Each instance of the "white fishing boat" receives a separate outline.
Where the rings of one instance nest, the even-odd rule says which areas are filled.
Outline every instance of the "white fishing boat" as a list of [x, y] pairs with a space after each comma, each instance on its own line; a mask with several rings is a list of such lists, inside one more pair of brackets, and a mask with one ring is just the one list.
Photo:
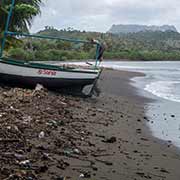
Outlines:
[[15, 0], [12, 0], [12, 4], [9, 13], [5, 29], [4, 36], [2, 43], [0, 58], [0, 82], [4, 84], [21, 87], [30, 87], [34, 88], [38, 83], [49, 89], [53, 89], [57, 90], [62, 88], [65, 89], [77, 89], [82, 91], [84, 87], [91, 85], [91, 90], [88, 92], [91, 93], [93, 88], [95, 85], [99, 77], [102, 69], [97, 66], [99, 60], [99, 56], [101, 47], [99, 43], [95, 42], [94, 44], [97, 46], [96, 57], [96, 63], [89, 68], [71, 67], [62, 65], [56, 66], [58, 65], [49, 65], [40, 63], [28, 62], [20, 60], [16, 60], [7, 58], [3, 56], [3, 52], [7, 36], [19, 36], [32, 37], [46, 39], [54, 39], [78, 43], [91, 43], [93, 42], [78, 40], [71, 39], [56, 37], [44, 36], [13, 32], [8, 31], [10, 20], [12, 16], [13, 10], [15, 4]]

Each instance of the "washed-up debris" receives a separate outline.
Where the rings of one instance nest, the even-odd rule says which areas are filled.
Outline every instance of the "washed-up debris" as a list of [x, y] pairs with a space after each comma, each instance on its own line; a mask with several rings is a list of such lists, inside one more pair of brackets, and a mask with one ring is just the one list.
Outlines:
[[40, 138], [38, 139], [43, 139], [45, 137], [45, 133], [46, 132], [42, 131], [40, 132], [38, 137]]
[[31, 164], [30, 160], [26, 160], [19, 162], [19, 165], [22, 167], [27, 168], [31, 168]]
[[84, 178], [84, 174], [80, 174], [79, 177], [80, 178]]
[[25, 170], [15, 170], [14, 173], [11, 174], [6, 178], [2, 180], [24, 180], [22, 179], [31, 180], [38, 180], [37, 176], [33, 173], [29, 172]]
[[91, 176], [90, 172], [86, 172], [81, 174], [80, 173], [79, 178], [91, 178]]
[[113, 154], [92, 154], [94, 153], [90, 154], [95, 157], [104, 157], [102, 156], [106, 157], [109, 156], [113, 156]]
[[55, 180], [66, 180], [66, 177], [56, 177]]
[[6, 113], [0, 113], [0, 118], [4, 116]]
[[166, 173], [169, 174], [169, 170], [168, 172], [167, 170], [163, 168], [160, 170], [162, 173]]
[[49, 160], [53, 161], [53, 158], [51, 157], [50, 156], [48, 153], [43, 153], [42, 155], [42, 159], [45, 160]]
[[3, 157], [12, 158], [14, 158], [18, 160], [25, 160], [27, 157], [25, 155], [17, 153], [6, 152], [2, 154]]
[[105, 111], [102, 109], [97, 109], [98, 112], [104, 113]]
[[48, 171], [48, 166], [46, 165], [42, 165], [44, 166], [37, 167], [39, 168], [35, 170], [37, 174], [42, 173], [46, 173], [44, 172]]
[[69, 156], [73, 154], [75, 154], [80, 155], [81, 153], [82, 152], [78, 149], [77, 148], [73, 149], [67, 148], [69, 149], [66, 149], [63, 151], [64, 155]]
[[67, 150], [64, 150], [63, 154], [64, 152], [64, 155], [69, 156], [72, 154], [73, 154], [73, 150], [69, 149], [65, 149]]
[[14, 156], [16, 159], [21, 160], [26, 159], [26, 156], [22, 154], [15, 153]]
[[65, 106], [68, 104], [62, 101], [60, 103]]
[[75, 152], [73, 153], [80, 154], [79, 148], [78, 150], [77, 148], [73, 150]]
[[39, 84], [37, 84], [35, 88], [35, 91], [40, 91], [44, 89], [43, 85]]
[[141, 138], [142, 141], [150, 141], [146, 138]]
[[[88, 168], [95, 172], [98, 168], [93, 161], [89, 159], [90, 155], [93, 158], [98, 157], [105, 158], [103, 157], [108, 156], [105, 148], [101, 149], [97, 148], [97, 144], [92, 142], [94, 141], [89, 138], [93, 135], [91, 131], [87, 130], [85, 122], [89, 123], [89, 121], [82, 112], [78, 118], [71, 109], [80, 108], [80, 98], [68, 97], [55, 93], [49, 92], [41, 86], [37, 86], [35, 90], [16, 88], [0, 89], [0, 157], [1, 161], [0, 174], [0, 179], [25, 179], [30, 180], [43, 179], [45, 176], [48, 179], [56, 179], [65, 180], [66, 178], [62, 176], [67, 168], [72, 169], [70, 160], [75, 159], [82, 162], [89, 163]], [[78, 171], [76, 173], [82, 174], [83, 178], [91, 178], [91, 174], [85, 167]], [[108, 143], [113, 143], [117, 141], [115, 137], [108, 138], [107, 140], [103, 133], [101, 137], [97, 135], [96, 138], [105, 140]], [[102, 114], [106, 111], [99, 108], [97, 111], [94, 107], [89, 109], [89, 112], [104, 115]], [[113, 163], [102, 161], [100, 162], [110, 166]], [[107, 123], [102, 119], [102, 125]], [[87, 115], [91, 116], [91, 113]], [[71, 179], [68, 176], [67, 179]], [[101, 142], [102, 144], [107, 145]]]
[[95, 160], [99, 162], [100, 162], [108, 166], [112, 166], [113, 164], [113, 163], [108, 161], [97, 159]]
[[143, 131], [139, 128], [140, 129], [136, 129], [136, 133], [139, 134], [143, 133], [141, 132]]
[[58, 161], [58, 163], [57, 167], [60, 169], [65, 170], [69, 165], [70, 167], [70, 164], [61, 159], [61, 160]]
[[115, 143], [117, 141], [116, 137], [112, 136], [114, 137], [112, 137], [105, 140], [102, 140], [102, 142], [107, 143]]
[[46, 124], [53, 127], [57, 127], [58, 125], [56, 121], [52, 120], [47, 123]]
[[30, 116], [24, 116], [22, 117], [23, 121], [24, 124], [28, 124], [32, 121], [32, 117]]

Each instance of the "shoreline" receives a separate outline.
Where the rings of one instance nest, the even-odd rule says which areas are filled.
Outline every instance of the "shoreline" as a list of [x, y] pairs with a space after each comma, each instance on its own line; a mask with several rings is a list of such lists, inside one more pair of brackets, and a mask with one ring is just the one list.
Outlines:
[[[106, 62], [104, 63], [109, 62], [180, 62], [180, 60], [140, 60], [136, 59], [138, 60], [124, 59], [120, 59], [116, 58], [118, 59], [105, 59], [101, 62]], [[48, 63], [49, 65], [49, 62], [54, 63], [59, 63], [57, 64], [62, 63], [85, 63], [90, 61], [91, 62], [95, 62], [95, 60], [93, 59], [83, 59], [79, 60], [73, 59], [75, 60], [60, 61], [54, 61], [56, 60], [52, 61], [54, 60], [50, 61], [36, 61], [34, 62], [41, 63]], [[34, 61], [29, 61], [32, 62]]]
[[[180, 62], [180, 60], [145, 60], [135, 59], [137, 60], [131, 59], [123, 59], [117, 58], [115, 59], [105, 59], [101, 62], [110, 62], [108, 61], [117, 62]], [[78, 60], [66, 61], [69, 62], [83, 62], [83, 58], [82, 60]], [[91, 61], [96, 61], [93, 59], [90, 59], [86, 60], [86, 62]], [[66, 62], [65, 60], [64, 62]]]
[[161, 62], [165, 62], [169, 61], [172, 62], [170, 61], [175, 62], [180, 62], [180, 60], [167, 60], [169, 59], [165, 60], [146, 60], [134, 59], [136, 60], [132, 59], [122, 59], [116, 58], [118, 59], [106, 59], [102, 60], [105, 62], [110, 61], [115, 61], [119, 62], [117, 61], [124, 62], [128, 61], [133, 62], [140, 62], [138, 61], [143, 62], [159, 62], [157, 61]]
[[[177, 168], [176, 170], [176, 162], [179, 166], [180, 164], [178, 152], [180, 152], [180, 150], [177, 146], [173, 145], [171, 141], [165, 140], [160, 139], [156, 137], [154, 137], [148, 125], [148, 123], [154, 123], [154, 120], [148, 119], [146, 112], [146, 105], [147, 107], [149, 103], [155, 103], [159, 101], [158, 99], [151, 99], [150, 97], [146, 97], [142, 96], [138, 93], [137, 92], [137, 88], [132, 85], [131, 83], [131, 79], [135, 77], [140, 77], [145, 75], [145, 74], [137, 72], [122, 71], [118, 71], [114, 70], [113, 72], [118, 74], [120, 74], [116, 76], [123, 76], [123, 78], [120, 78], [120, 82], [126, 87], [119, 89], [123, 90], [119, 93], [116, 94], [119, 96], [123, 96], [123, 98], [128, 99], [131, 103], [135, 103], [140, 102], [140, 106], [134, 105], [138, 107], [138, 112], [140, 107], [144, 109], [140, 112], [140, 117], [144, 120], [140, 121], [139, 121], [140, 119], [137, 120], [138, 122], [142, 122], [142, 127], [135, 130], [137, 131], [135, 135], [141, 134], [143, 136], [148, 138], [140, 138], [143, 139], [146, 143], [146, 139], [148, 142], [150, 138], [151, 143], [149, 148], [146, 148], [151, 152], [155, 151], [154, 152], [152, 156], [157, 156], [156, 152], [157, 153], [162, 153], [162, 160], [160, 157], [157, 163], [155, 164], [161, 164], [162, 168], [160, 171], [163, 172], [164, 170], [166, 171], [164, 179], [169, 179], [173, 180], [179, 179], [180, 175]], [[175, 157], [176, 155], [177, 159], [178, 160], [173, 160], [170, 158], [165, 167], [162, 161], [163, 157], [167, 158], [167, 160], [169, 154], [171, 154], [170, 156]], [[155, 176], [151, 176], [151, 178], [148, 174], [152, 174], [153, 175], [153, 173], [142, 174], [140, 173], [142, 175], [140, 175], [142, 179], [146, 179], [149, 176], [149, 179], [155, 179], [158, 178], [157, 174], [154, 174]], [[171, 169], [172, 173], [169, 171], [165, 169], [169, 166], [174, 168]], [[110, 75], [105, 74], [108, 76], [104, 79], [107, 81], [107, 77]], [[111, 77], [109, 81], [111, 81], [112, 75], [109, 77]], [[113, 90], [111, 94], [115, 94]], [[163, 178], [163, 175], [161, 176], [162, 175], [158, 176]], [[112, 71], [108, 72], [112, 74]], [[104, 90], [106, 89], [107, 92], [107, 90], [105, 87]], [[170, 153], [168, 154], [168, 156], [166, 153]], [[116, 84], [115, 81], [114, 84]]]
[[[153, 100], [138, 95], [136, 88], [131, 85], [131, 78], [144, 75], [139, 73], [111, 70], [104, 70], [98, 84], [102, 92], [99, 97], [84, 99], [77, 97], [66, 96], [45, 91], [39, 91], [19, 89], [0, 89], [0, 101], [3, 105], [0, 107], [1, 121], [0, 126], [1, 130], [0, 155], [1, 161], [0, 170], [0, 179], [8, 178], [11, 175], [41, 180], [60, 179], [83, 179], [83, 177], [90, 180], [117, 180], [121, 179], [126, 180], [143, 180], [150, 179], [157, 180], [161, 179], [174, 180], [178, 180], [180, 176], [179, 168], [180, 162], [179, 150], [169, 142], [163, 141], [153, 137], [147, 124], [150, 120], [146, 115], [146, 110], [145, 106]], [[12, 138], [17, 141], [10, 144], [1, 140], [6, 137]]]

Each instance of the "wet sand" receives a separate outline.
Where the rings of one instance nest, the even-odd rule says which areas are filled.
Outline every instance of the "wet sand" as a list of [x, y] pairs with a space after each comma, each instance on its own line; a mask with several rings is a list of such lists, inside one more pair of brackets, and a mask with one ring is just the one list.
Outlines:
[[101, 180], [143, 180], [147, 179], [158, 180], [178, 180], [180, 177], [179, 165], [180, 167], [180, 151], [173, 146], [170, 142], [161, 141], [153, 137], [147, 125], [147, 122], [152, 123], [145, 115], [145, 108], [152, 100], [139, 96], [136, 89], [130, 85], [131, 81], [130, 78], [143, 75], [139, 73], [133, 73], [122, 71], [105, 70], [102, 74], [99, 82], [99, 86], [101, 93], [99, 97], [90, 98], [84, 99], [76, 97], [64, 96], [45, 91], [39, 92], [29, 90], [15, 89], [1, 89], [0, 101], [2, 105], [0, 107], [1, 124], [0, 143], [0, 157], [1, 161], [0, 168], [0, 179], [12, 179], [16, 177], [20, 179], [34, 179], [47, 180], [52, 179], [56, 180], [63, 179], [69, 179], [76, 180], [80, 179]]

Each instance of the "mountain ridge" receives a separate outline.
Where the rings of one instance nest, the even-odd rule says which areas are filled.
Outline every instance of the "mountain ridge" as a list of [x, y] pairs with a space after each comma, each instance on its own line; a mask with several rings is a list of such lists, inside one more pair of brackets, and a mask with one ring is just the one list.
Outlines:
[[110, 29], [109, 29], [108, 33], [117, 34], [123, 33], [125, 34], [129, 33], [133, 33], [149, 31], [154, 31], [152, 32], [159, 31], [164, 32], [169, 31], [178, 32], [175, 26], [171, 25], [166, 25], [158, 26], [152, 25], [150, 26], [146, 25], [130, 24], [125, 25], [121, 24], [115, 25], [114, 23]]

